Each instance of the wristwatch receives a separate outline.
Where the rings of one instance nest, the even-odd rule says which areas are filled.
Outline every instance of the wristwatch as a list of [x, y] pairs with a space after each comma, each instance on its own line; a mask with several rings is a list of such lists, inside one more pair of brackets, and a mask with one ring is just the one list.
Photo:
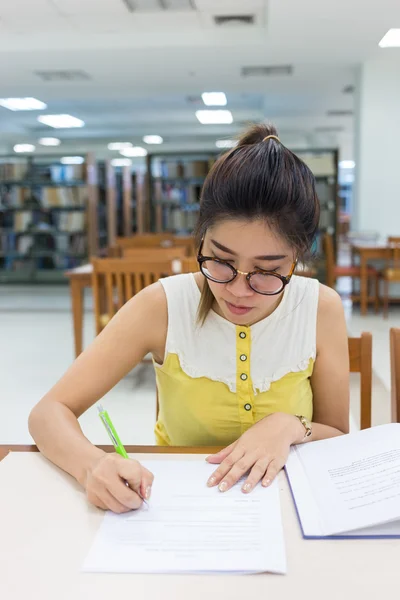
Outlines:
[[301, 415], [296, 415], [296, 416], [300, 421], [304, 427], [305, 429], [305, 434], [303, 439], [305, 439], [311, 436], [312, 434], [312, 423], [305, 417]]

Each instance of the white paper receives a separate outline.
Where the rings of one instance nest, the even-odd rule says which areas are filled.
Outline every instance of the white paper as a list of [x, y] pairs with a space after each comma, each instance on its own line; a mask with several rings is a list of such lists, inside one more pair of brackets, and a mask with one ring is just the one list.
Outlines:
[[107, 512], [83, 567], [83, 571], [98, 572], [155, 573], [202, 573], [217, 572], [252, 573], [269, 571], [279, 573], [286, 573], [286, 564], [279, 498], [279, 491], [276, 481], [268, 488], [257, 487], [249, 494], [241, 493], [241, 483], [223, 494], [216, 488], [208, 488], [205, 483], [216, 467], [201, 460], [183, 460], [141, 461], [155, 476], [149, 506], [123, 515]]
[[305, 536], [323, 536], [347, 533], [353, 535], [400, 535], [400, 424], [389, 424], [361, 431], [356, 433], [293, 448], [286, 467], [303, 530]]

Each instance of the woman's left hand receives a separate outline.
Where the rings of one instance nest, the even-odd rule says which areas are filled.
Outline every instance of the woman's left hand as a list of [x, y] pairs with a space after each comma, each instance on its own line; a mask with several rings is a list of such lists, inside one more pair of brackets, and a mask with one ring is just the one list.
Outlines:
[[304, 437], [304, 427], [296, 416], [283, 413], [274, 413], [258, 422], [245, 432], [238, 440], [216, 454], [210, 455], [207, 459], [208, 463], [220, 465], [207, 481], [209, 488], [218, 485], [220, 492], [228, 491], [244, 474], [250, 471], [242, 487], [242, 492], [249, 493], [261, 479], [263, 486], [268, 486], [285, 464], [292, 444], [300, 442]]

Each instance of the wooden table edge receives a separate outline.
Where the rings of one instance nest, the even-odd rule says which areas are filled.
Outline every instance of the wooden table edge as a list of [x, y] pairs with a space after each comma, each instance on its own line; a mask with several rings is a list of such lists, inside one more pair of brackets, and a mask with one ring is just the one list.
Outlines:
[[[145, 445], [126, 445], [125, 448], [128, 453], [134, 454], [149, 453], [172, 454], [211, 454], [219, 451], [223, 447], [197, 446], [199, 447], [185, 446], [167, 446]], [[39, 451], [36, 445], [26, 445], [4, 444], [0, 446], [0, 461], [6, 457], [9, 452], [39, 452]], [[107, 452], [115, 452], [113, 445], [98, 445], [97, 447]]]

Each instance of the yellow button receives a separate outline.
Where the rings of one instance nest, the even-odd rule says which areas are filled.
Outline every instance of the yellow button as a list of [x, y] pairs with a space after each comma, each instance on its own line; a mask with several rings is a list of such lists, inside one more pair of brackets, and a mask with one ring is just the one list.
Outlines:
[[246, 338], [246, 334], [245, 332], [241, 332], [240, 331], [239, 336], [241, 339], [245, 339]]
[[247, 403], [244, 405], [244, 409], [247, 411], [250, 411], [252, 407], [251, 404]]
[[241, 362], [242, 361], [246, 361], [247, 360], [247, 356], [244, 354], [243, 353], [240, 357]]
[[247, 374], [243, 373], [240, 375], [241, 380], [245, 381], [245, 379], [246, 381], [248, 377]]

